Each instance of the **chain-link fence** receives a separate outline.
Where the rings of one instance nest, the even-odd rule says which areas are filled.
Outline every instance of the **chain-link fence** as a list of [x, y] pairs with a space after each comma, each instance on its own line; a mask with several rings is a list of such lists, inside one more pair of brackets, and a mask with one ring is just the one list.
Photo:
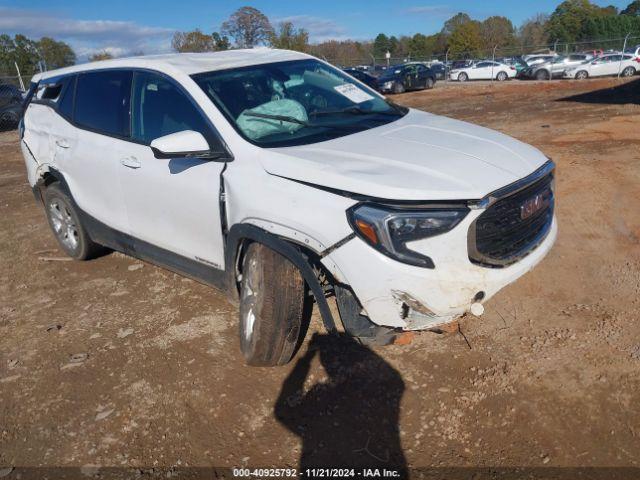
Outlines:
[[26, 90], [28, 89], [31, 79], [36, 72], [34, 71], [28, 71], [22, 72], [17, 68], [11, 71], [0, 70], [0, 132], [11, 130], [17, 128], [22, 112], [22, 105]]
[[497, 46], [493, 48], [477, 49], [465, 51], [441, 51], [428, 56], [411, 55], [411, 53], [395, 54], [388, 58], [371, 54], [364, 54], [360, 57], [346, 58], [324, 58], [329, 62], [342, 67], [352, 67], [361, 66], [379, 72], [391, 65], [397, 65], [410, 62], [430, 62], [451, 63], [473, 60], [512, 59], [534, 54], [550, 54], [567, 55], [579, 52], [589, 53], [595, 56], [608, 52], [616, 52], [635, 47], [640, 44], [640, 36], [635, 36], [631, 36], [609, 39], [597, 39], [571, 43], [555, 42], [547, 44], [537, 45]]

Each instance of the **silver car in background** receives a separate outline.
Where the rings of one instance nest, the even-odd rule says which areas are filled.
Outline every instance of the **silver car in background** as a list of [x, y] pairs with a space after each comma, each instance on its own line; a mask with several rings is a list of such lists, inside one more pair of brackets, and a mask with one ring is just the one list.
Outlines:
[[521, 77], [539, 80], [548, 80], [552, 78], [562, 78], [566, 70], [579, 66], [579, 65], [592, 59], [594, 55], [586, 54], [573, 54], [566, 56], [559, 56], [550, 61], [530, 66], [523, 70]]

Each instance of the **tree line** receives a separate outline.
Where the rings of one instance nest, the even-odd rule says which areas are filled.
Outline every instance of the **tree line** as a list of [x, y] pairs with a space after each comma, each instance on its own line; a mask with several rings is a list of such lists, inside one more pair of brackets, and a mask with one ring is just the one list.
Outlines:
[[[296, 27], [291, 21], [283, 21], [274, 27], [266, 15], [254, 7], [246, 6], [238, 9], [214, 32], [206, 33], [198, 29], [192, 31], [176, 32], [172, 39], [172, 49], [177, 52], [205, 52], [225, 50], [233, 48], [250, 48], [261, 45], [306, 52], [328, 59], [339, 64], [346, 64], [356, 59], [384, 58], [388, 51], [392, 57], [428, 58], [448, 51], [452, 57], [480, 55], [496, 47], [503, 51], [560, 43], [566, 44], [623, 37], [629, 33], [640, 37], [640, 0], [634, 0], [620, 12], [615, 6], [601, 7], [588, 0], [564, 0], [550, 15], [539, 14], [529, 19], [517, 28], [505, 16], [492, 16], [482, 21], [473, 19], [462, 11], [446, 21], [439, 32], [429, 35], [418, 33], [412, 36], [397, 36], [380, 33], [372, 41], [332, 40], [311, 44], [308, 30]], [[40, 69], [54, 69], [74, 64], [77, 60], [75, 52], [67, 43], [46, 37], [35, 41], [19, 34], [12, 37], [3, 33], [0, 37], [0, 72], [15, 72], [15, 63], [25, 73], [32, 73]], [[90, 61], [109, 59], [113, 56], [106, 51], [100, 51], [89, 57]]]

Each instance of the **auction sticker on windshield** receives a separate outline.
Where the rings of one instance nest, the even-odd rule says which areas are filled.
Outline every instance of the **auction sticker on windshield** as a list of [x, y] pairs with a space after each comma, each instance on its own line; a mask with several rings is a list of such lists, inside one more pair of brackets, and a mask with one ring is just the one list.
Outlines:
[[374, 97], [352, 84], [346, 84], [339, 85], [334, 87], [336, 91], [346, 97], [350, 100], [355, 103], [362, 103], [373, 99]]

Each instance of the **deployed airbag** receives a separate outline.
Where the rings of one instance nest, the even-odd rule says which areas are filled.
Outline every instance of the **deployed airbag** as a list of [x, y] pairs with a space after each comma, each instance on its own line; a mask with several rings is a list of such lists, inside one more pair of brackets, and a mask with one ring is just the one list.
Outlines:
[[251, 109], [244, 110], [239, 116], [237, 120], [237, 124], [242, 131], [251, 139], [259, 139], [277, 133], [293, 133], [303, 126], [296, 123], [272, 119], [256, 117], [246, 114], [253, 113], [291, 117], [304, 122], [308, 120], [307, 112], [303, 105], [296, 101], [291, 99], [278, 99], [263, 104]]

